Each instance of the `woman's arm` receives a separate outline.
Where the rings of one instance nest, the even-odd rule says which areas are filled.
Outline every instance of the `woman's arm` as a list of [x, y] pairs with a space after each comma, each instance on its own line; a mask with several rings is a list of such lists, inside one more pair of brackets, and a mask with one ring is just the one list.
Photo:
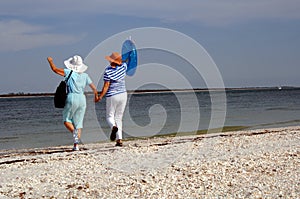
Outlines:
[[54, 72], [59, 75], [64, 76], [65, 75], [64, 70], [63, 68], [57, 68], [53, 62], [53, 61], [52, 57], [48, 57], [47, 59], [52, 70]]
[[109, 81], [104, 81], [104, 84], [101, 92], [99, 98], [98, 96], [98, 101], [99, 101], [104, 97], [108, 90], [109, 89], [110, 83]]
[[95, 85], [92, 83], [90, 84], [89, 85], [92, 90], [93, 90], [94, 96], [94, 102], [98, 102], [100, 100], [98, 96], [98, 92]]

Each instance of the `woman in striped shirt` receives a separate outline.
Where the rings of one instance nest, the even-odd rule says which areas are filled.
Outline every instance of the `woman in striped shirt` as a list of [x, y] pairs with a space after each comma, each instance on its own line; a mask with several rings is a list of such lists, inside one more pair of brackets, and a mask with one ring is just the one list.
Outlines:
[[116, 52], [114, 52], [109, 56], [104, 57], [111, 63], [105, 70], [103, 80], [104, 78], [104, 84], [101, 92], [99, 97], [98, 97], [97, 101], [100, 101], [106, 95], [106, 118], [109, 125], [111, 129], [111, 133], [110, 138], [112, 141], [116, 141], [116, 146], [122, 146], [122, 121], [123, 115], [127, 101], [127, 93], [125, 85], [125, 79], [127, 67], [127, 63], [122, 63], [122, 58], [120, 54]]

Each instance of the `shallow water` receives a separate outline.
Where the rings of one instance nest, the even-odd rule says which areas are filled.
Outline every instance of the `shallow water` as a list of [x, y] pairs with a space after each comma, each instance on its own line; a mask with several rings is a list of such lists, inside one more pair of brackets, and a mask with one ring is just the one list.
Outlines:
[[[287, 126], [298, 125], [300, 121], [300, 89], [277, 90], [279, 89], [270, 89], [268, 90], [232, 90], [226, 92], [226, 103], [218, 98], [220, 93], [216, 92], [182, 92], [174, 93], [170, 92], [158, 93], [129, 94], [127, 106], [124, 115], [123, 129], [125, 138], [133, 137], [152, 136], [180, 132], [186, 132], [199, 130], [208, 128], [210, 124], [216, 121], [222, 121], [222, 110], [226, 104], [225, 121], [225, 126], [245, 126], [252, 129], [257, 128], [280, 127]], [[18, 98], [0, 98], [0, 149], [14, 149], [66, 145], [72, 144], [72, 136], [64, 127], [62, 122], [61, 109], [54, 108], [53, 101], [53, 97], [20, 97]], [[82, 143], [105, 141], [109, 139], [109, 130], [105, 118], [105, 99], [95, 105], [93, 102], [93, 96], [88, 95], [87, 100], [88, 104], [84, 124], [82, 139]], [[214, 113], [219, 111], [221, 114], [216, 115], [212, 114], [212, 104], [214, 103]], [[218, 125], [210, 127], [219, 127]]]

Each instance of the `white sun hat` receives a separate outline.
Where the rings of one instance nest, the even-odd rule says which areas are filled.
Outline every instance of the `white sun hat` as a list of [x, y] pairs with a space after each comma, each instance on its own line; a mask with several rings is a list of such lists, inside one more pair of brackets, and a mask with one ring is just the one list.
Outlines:
[[88, 66], [84, 64], [82, 58], [78, 55], [76, 55], [64, 61], [65, 66], [69, 69], [74, 71], [75, 72], [82, 73], [87, 70]]

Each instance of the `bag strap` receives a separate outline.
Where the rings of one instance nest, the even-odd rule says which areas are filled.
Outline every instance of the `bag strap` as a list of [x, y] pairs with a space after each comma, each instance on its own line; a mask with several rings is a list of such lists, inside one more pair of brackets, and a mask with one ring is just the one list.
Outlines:
[[67, 83], [73, 71], [72, 69], [71, 71], [66, 80], [65, 79], [66, 83]]

